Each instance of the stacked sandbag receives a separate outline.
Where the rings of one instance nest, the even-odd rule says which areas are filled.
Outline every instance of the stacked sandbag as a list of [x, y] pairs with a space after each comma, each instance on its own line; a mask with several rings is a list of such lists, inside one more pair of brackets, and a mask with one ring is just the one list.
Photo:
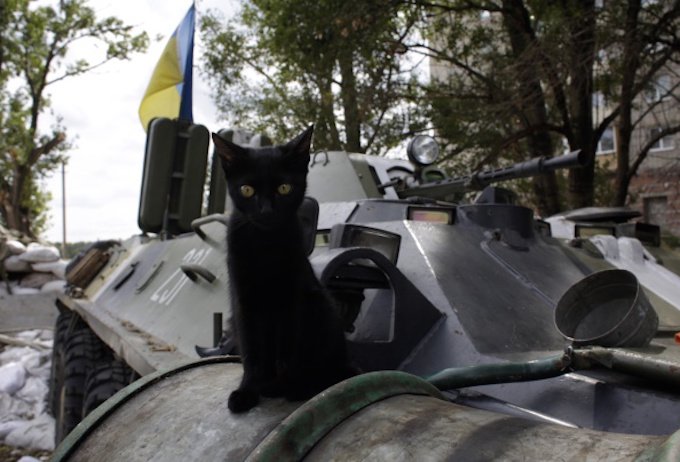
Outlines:
[[48, 414], [46, 402], [50, 372], [52, 337], [52, 330], [29, 330], [10, 335], [0, 334], [0, 443], [8, 446], [31, 449], [50, 450], [54, 449], [54, 419]]
[[[4, 251], [4, 257], [2, 261], [3, 268], [12, 294], [17, 295], [23, 295], [50, 292], [63, 292], [65, 285], [65, 269], [68, 261], [60, 258], [60, 252], [56, 247], [36, 242], [31, 242], [26, 245], [18, 239], [5, 238], [3, 243]], [[0, 285], [0, 295], [10, 293], [4, 280]]]

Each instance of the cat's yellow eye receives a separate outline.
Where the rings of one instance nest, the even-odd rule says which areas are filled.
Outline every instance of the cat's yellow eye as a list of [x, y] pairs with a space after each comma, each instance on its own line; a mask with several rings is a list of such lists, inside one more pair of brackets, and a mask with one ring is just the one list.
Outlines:
[[284, 183], [280, 185], [279, 185], [277, 189], [277, 192], [281, 195], [286, 195], [290, 193], [292, 189], [292, 187], [290, 184]]
[[241, 194], [244, 198], [250, 198], [255, 194], [255, 190], [252, 186], [248, 185], [242, 185], [239, 190]]

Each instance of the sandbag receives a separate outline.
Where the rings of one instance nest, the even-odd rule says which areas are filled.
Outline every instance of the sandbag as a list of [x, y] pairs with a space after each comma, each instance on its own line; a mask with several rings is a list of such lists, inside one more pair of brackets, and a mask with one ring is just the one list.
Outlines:
[[27, 249], [25, 245], [21, 242], [17, 240], [7, 240], [6, 245], [11, 255], [18, 255], [24, 253]]
[[52, 273], [60, 279], [65, 279], [65, 271], [68, 264], [68, 260], [61, 259], [56, 261], [48, 262], [32, 263], [32, 270], [37, 272]]
[[26, 371], [23, 365], [18, 362], [10, 362], [0, 367], [0, 391], [11, 395], [20, 390], [24, 385], [26, 381]]
[[3, 263], [5, 270], [9, 272], [13, 272], [22, 273], [31, 272], [32, 268], [30, 263], [21, 259], [19, 255], [13, 255], [5, 259]]
[[66, 281], [61, 279], [56, 280], [52, 281], [45, 284], [40, 288], [40, 293], [64, 293], [66, 288]]
[[45, 273], [35, 272], [26, 275], [20, 280], [19, 285], [20, 287], [29, 288], [39, 289], [48, 283], [60, 279], [52, 273]]
[[[21, 421], [8, 421], [6, 422], [0, 422], [0, 441], [4, 439], [8, 434], [20, 426], [21, 426]], [[5, 399], [5, 395], [0, 395], [0, 403]]]
[[45, 398], [48, 393], [48, 385], [51, 368], [51, 347], [54, 333], [50, 330], [30, 330], [12, 334], [13, 338], [31, 343], [32, 346], [15, 346], [9, 345], [0, 351], [0, 422], [0, 444], [12, 446], [44, 450], [54, 450], [54, 419], [47, 414]]
[[40, 293], [40, 289], [15, 286], [13, 286], [12, 289], [12, 294], [15, 295], [33, 295], [38, 294]]
[[5, 437], [5, 444], [13, 446], [38, 449], [43, 450], [54, 450], [54, 430], [55, 424], [53, 418], [47, 414], [42, 414], [30, 421], [23, 421], [12, 431]]
[[60, 256], [59, 250], [53, 246], [48, 246], [37, 243], [30, 243], [28, 246], [26, 251], [18, 256], [23, 260], [31, 263], [48, 262], [59, 260]]

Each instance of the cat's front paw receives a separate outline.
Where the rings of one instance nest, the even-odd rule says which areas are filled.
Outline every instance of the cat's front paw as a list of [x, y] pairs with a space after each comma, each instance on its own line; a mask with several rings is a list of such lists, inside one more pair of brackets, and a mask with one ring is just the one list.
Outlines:
[[258, 394], [249, 389], [236, 389], [230, 395], [228, 401], [228, 407], [232, 413], [241, 413], [249, 410], [258, 404], [259, 400]]

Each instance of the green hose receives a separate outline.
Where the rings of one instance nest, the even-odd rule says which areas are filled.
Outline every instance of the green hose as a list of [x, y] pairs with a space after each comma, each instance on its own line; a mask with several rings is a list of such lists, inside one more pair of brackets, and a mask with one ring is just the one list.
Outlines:
[[555, 377], [571, 371], [571, 354], [569, 351], [564, 354], [542, 359], [518, 363], [488, 364], [446, 369], [429, 377], [427, 381], [440, 390], [446, 390], [481, 385], [537, 380]]
[[352, 415], [364, 408], [390, 397], [405, 394], [429, 396], [439, 399], [446, 400], [435, 387], [418, 377], [398, 371], [382, 371], [363, 374], [346, 380], [330, 388], [309, 400], [286, 418], [259, 444], [247, 458], [245, 462], [294, 461], [301, 460], [310, 449], [335, 427]]
[[426, 380], [440, 390], [448, 390], [473, 386], [526, 381], [545, 379], [559, 376], [569, 372], [590, 369], [597, 366], [633, 375], [645, 379], [680, 387], [680, 369], [676, 360], [658, 355], [654, 356], [633, 349], [611, 348], [593, 346], [573, 350], [569, 347], [563, 354], [542, 359], [516, 363], [496, 363], [446, 369], [431, 376]]

